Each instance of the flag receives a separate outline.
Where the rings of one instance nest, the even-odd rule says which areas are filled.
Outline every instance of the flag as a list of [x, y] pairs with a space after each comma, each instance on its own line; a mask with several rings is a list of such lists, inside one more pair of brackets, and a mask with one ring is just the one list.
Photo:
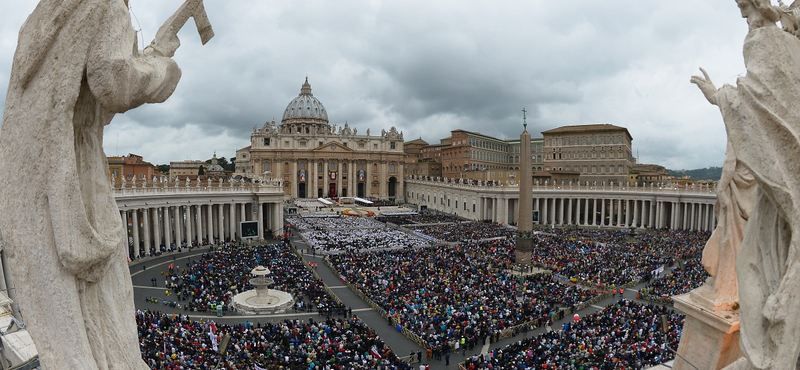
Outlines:
[[262, 367], [257, 364], [254, 364], [254, 370], [266, 370], [266, 369]]
[[370, 352], [372, 355], [376, 360], [380, 360], [381, 358], [380, 354], [377, 349], [376, 346], [373, 345], [371, 348]]
[[209, 337], [212, 343], [212, 349], [215, 351], [219, 350], [218, 349], [218, 342], [216, 336], [213, 332], [209, 332]]

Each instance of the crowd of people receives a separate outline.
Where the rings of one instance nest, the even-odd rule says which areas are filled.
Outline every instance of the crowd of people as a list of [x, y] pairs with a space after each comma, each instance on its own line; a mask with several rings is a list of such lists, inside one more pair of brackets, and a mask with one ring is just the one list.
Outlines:
[[406, 225], [415, 232], [433, 237], [446, 242], [459, 242], [467, 240], [481, 240], [495, 238], [509, 238], [514, 236], [515, 230], [502, 225], [478, 222], [462, 222], [450, 224], [442, 224], [418, 226], [412, 225]]
[[[328, 369], [332, 370], [367, 369], [410, 370], [409, 366], [400, 360], [374, 331], [355, 316], [347, 318], [328, 318], [318, 322], [311, 318], [307, 321], [295, 320], [286, 320], [276, 323], [254, 324], [247, 322], [242, 324], [226, 325], [192, 320], [189, 316], [137, 310], [136, 316], [142, 356], [147, 365], [152, 369], [209, 369], [248, 370], [252, 369], [287, 370]], [[226, 352], [220, 351], [224, 336], [231, 336]]]
[[445, 223], [450, 224], [464, 221], [456, 216], [451, 214], [430, 212], [430, 213], [407, 215], [379, 216], [374, 219], [384, 223], [389, 222], [399, 225], [420, 224], [438, 224]]
[[608, 230], [564, 229], [553, 229], [545, 233], [536, 234], [533, 238], [532, 262], [545, 266], [557, 273], [568, 277], [574, 281], [581, 281], [598, 287], [619, 286], [649, 278], [652, 272], [664, 266], [672, 266], [678, 259], [697, 254], [701, 250], [708, 236], [708, 232], [694, 231], [661, 231], [656, 234], [637, 234], [633, 235], [619, 231]]
[[332, 253], [340, 253], [350, 251], [357, 251], [391, 249], [395, 249], [428, 245], [429, 242], [420, 237], [397, 230], [383, 227], [375, 229], [363, 229], [359, 228], [351, 229], [344, 229], [329, 231], [311, 231], [301, 232], [301, 236], [303, 237], [310, 247], [325, 254]]
[[298, 217], [286, 219], [295, 228], [299, 230], [312, 230], [323, 231], [347, 229], [362, 229], [383, 228], [385, 225], [370, 218], [358, 217]]
[[516, 276], [501, 268], [513, 250], [513, 241], [505, 239], [464, 244], [457, 247], [431, 247], [361, 253], [351, 252], [327, 257], [335, 269], [346, 279], [404, 326], [433, 346], [463, 338], [476, 341], [491, 334], [518, 325], [532, 322], [541, 325], [562, 308], [568, 309], [597, 296], [598, 292], [556, 282], [550, 275]]
[[292, 252], [288, 244], [283, 242], [278, 244], [270, 244], [258, 246], [238, 246], [227, 244], [204, 254], [192, 261], [185, 267], [166, 271], [165, 286], [176, 298], [185, 311], [208, 311], [220, 306], [228, 311], [234, 295], [254, 288], [250, 283], [252, 269], [260, 265], [268, 268], [274, 281], [272, 288], [290, 293], [304, 307], [315, 307], [320, 310], [341, 306], [324, 288], [324, 284], [318, 280], [300, 258]]
[[[566, 324], [560, 330], [550, 331], [535, 337], [524, 339], [504, 348], [491, 351], [485, 355], [468, 357], [464, 366], [469, 369], [513, 370], [526, 369], [563, 369], [567, 370], [612, 369], [644, 369], [671, 360], [674, 356], [668, 348], [676, 349], [683, 325], [684, 316], [662, 306], [650, 304], [643, 305], [626, 299], [622, 299], [616, 303], [608, 306], [603, 310]], [[668, 322], [666, 333], [662, 332], [661, 318], [666, 318]]]
[[668, 274], [664, 274], [653, 280], [646, 286], [639, 291], [645, 298], [660, 302], [671, 304], [672, 302], [671, 296], [687, 293], [703, 284], [708, 277], [710, 276], [701, 263], [701, 257], [697, 256], [682, 263]]

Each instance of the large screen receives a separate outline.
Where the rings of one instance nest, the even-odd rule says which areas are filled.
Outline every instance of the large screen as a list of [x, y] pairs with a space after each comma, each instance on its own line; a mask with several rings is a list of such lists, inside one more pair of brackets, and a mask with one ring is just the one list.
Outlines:
[[244, 221], [240, 223], [240, 235], [244, 238], [258, 238], [258, 229], [259, 221]]

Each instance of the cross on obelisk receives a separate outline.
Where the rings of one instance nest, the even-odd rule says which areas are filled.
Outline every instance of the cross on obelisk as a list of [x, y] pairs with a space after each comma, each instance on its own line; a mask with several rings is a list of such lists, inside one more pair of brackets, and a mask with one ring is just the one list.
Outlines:
[[524, 131], [527, 131], [526, 115], [526, 111], [527, 112], [525, 108], [522, 109], [523, 115], [523, 121]]

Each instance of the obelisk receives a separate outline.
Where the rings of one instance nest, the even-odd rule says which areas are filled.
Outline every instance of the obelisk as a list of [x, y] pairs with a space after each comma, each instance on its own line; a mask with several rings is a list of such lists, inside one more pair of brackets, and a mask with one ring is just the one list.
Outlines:
[[531, 135], [527, 132], [526, 114], [526, 110], [523, 108], [523, 131], [520, 136], [520, 158], [519, 193], [519, 203], [518, 228], [516, 240], [516, 255], [515, 262], [521, 264], [527, 264], [531, 262], [532, 239], [532, 170]]

